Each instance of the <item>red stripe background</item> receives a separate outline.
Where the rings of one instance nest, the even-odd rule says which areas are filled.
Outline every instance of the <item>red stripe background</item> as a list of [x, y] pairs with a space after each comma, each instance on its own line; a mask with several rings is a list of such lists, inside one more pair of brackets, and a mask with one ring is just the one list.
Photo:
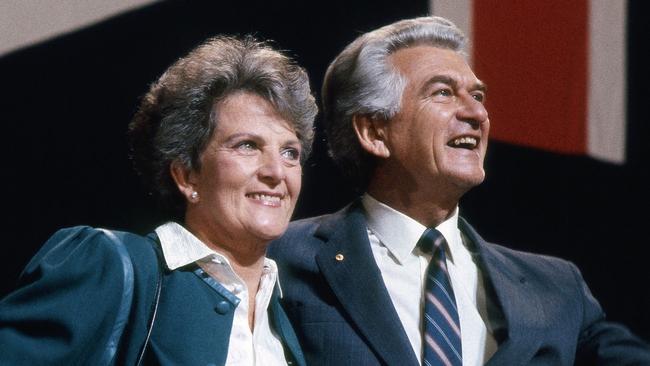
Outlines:
[[509, 0], [474, 0], [473, 27], [473, 56], [475, 73], [489, 86], [487, 104], [491, 122], [491, 137], [501, 141], [565, 153], [585, 153], [587, 144], [586, 121], [587, 112], [588, 38], [588, 0], [547, 0], [542, 2]]

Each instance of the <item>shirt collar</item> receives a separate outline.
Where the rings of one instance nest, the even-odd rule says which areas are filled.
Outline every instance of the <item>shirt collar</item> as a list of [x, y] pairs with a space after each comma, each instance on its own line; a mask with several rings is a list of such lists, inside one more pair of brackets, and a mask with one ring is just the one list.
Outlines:
[[[183, 226], [175, 222], [168, 222], [154, 229], [157, 235], [158, 235], [167, 267], [171, 270], [193, 263], [198, 262], [203, 267], [209, 267], [210, 274], [214, 276], [231, 292], [236, 292], [237, 284], [243, 284], [243, 282], [233, 270], [228, 258], [206, 246], [202, 241], [195, 236]], [[282, 292], [279, 286], [277, 264], [272, 259], [264, 258], [262, 277], [262, 283], [272, 287], [277, 283], [280, 297], [282, 296]], [[217, 264], [217, 266], [211, 266], [210, 263]]]
[[200, 260], [215, 254], [221, 255], [215, 252], [205, 245], [195, 236], [184, 227], [176, 222], [168, 222], [154, 229], [160, 240], [164, 258], [168, 268], [173, 271], [178, 268]]
[[[385, 204], [378, 201], [367, 193], [362, 196], [362, 203], [366, 213], [368, 229], [372, 231], [400, 263], [404, 263], [405, 259], [414, 252], [417, 242], [426, 229], [426, 227], [415, 220]], [[458, 206], [451, 216], [435, 228], [442, 233], [448, 243], [448, 260], [453, 261], [454, 253], [465, 248], [458, 248], [463, 246], [458, 227]]]
[[[154, 229], [160, 240], [164, 258], [168, 268], [171, 270], [202, 260], [225, 264], [230, 267], [229, 261], [226, 257], [210, 248], [206, 245], [183, 226], [175, 222], [168, 222]], [[276, 262], [265, 257], [264, 264], [263, 275], [268, 274], [274, 274], [278, 272]]]

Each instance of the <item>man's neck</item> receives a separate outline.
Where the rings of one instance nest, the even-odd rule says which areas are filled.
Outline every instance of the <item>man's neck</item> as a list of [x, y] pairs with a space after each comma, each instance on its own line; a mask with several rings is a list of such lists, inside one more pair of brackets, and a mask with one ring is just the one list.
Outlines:
[[424, 194], [414, 191], [409, 192], [397, 189], [386, 189], [371, 183], [367, 191], [372, 197], [396, 210], [401, 212], [427, 227], [435, 227], [447, 219], [452, 216], [458, 204], [458, 199], [445, 197], [444, 194], [440, 195], [434, 195]]

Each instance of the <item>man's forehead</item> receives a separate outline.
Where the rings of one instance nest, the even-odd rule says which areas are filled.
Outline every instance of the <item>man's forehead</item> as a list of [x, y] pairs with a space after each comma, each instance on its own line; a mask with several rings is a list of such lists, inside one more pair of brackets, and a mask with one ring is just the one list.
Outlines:
[[428, 85], [432, 82], [445, 82], [449, 84], [468, 83], [479, 89], [485, 89], [485, 84], [477, 78], [462, 53], [454, 50], [427, 45], [419, 45], [400, 49], [391, 54], [389, 59], [393, 66], [406, 78], [421, 85]]
[[444, 47], [427, 44], [417, 44], [399, 48], [391, 52], [390, 56], [391, 58], [410, 57], [427, 58], [456, 57], [466, 61], [465, 55], [463, 52]]

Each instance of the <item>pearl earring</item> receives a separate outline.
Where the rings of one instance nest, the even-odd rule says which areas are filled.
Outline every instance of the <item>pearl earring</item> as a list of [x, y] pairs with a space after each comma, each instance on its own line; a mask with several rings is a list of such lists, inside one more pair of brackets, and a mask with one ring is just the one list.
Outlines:
[[194, 191], [193, 191], [190, 196], [190, 197], [192, 200], [196, 200], [198, 197], [198, 192]]

